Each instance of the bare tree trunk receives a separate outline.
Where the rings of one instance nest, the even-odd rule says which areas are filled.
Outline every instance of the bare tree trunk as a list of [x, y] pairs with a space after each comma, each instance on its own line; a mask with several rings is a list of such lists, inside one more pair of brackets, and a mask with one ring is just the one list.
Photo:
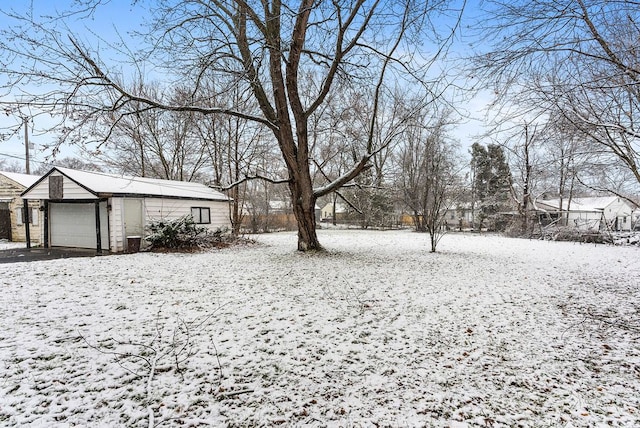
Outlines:
[[335, 227], [337, 225], [336, 214], [337, 196], [334, 192], [332, 199], [332, 223]]
[[290, 180], [289, 187], [292, 197], [292, 203], [293, 211], [298, 227], [298, 242], [297, 249], [300, 251], [308, 251], [323, 250], [317, 236], [316, 229], [315, 208], [316, 200], [311, 183], [311, 178], [307, 168], [302, 168], [297, 180]]
[[231, 215], [232, 231], [233, 236], [239, 236], [242, 220], [240, 209], [239, 193], [239, 189], [238, 185], [231, 190], [231, 196], [233, 200], [232, 203]]
[[524, 153], [524, 177], [522, 201], [521, 205], [522, 217], [522, 222], [521, 231], [524, 236], [528, 233], [529, 219], [529, 206], [532, 178], [532, 171], [533, 167], [531, 161], [530, 151], [532, 147], [536, 131], [535, 126], [532, 133], [530, 134], [528, 125], [525, 124], [525, 140], [523, 149]]
[[302, 195], [298, 199], [298, 203], [294, 203], [293, 208], [298, 227], [298, 250], [302, 251], [317, 250], [322, 250], [316, 231], [315, 210], [315, 198], [309, 198]]

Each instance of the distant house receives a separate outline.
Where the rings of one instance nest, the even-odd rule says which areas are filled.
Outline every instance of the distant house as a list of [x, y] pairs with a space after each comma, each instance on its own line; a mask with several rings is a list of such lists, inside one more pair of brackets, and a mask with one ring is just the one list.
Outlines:
[[[471, 228], [473, 227], [473, 219], [471, 205], [470, 203], [458, 203], [446, 209], [443, 220], [444, 220], [443, 226], [452, 230], [459, 230]], [[411, 214], [404, 211], [400, 216], [400, 224], [404, 227], [416, 227], [416, 221], [415, 214]], [[418, 221], [421, 221], [422, 215], [418, 213]]]
[[445, 222], [450, 229], [464, 229], [473, 227], [473, 211], [471, 207], [471, 203], [459, 203], [448, 209], [447, 210], [445, 218]]
[[628, 231], [634, 228], [634, 207], [627, 201], [616, 196], [607, 197], [592, 197], [565, 199], [561, 203], [560, 199], [549, 199], [536, 201], [535, 208], [542, 224], [556, 223], [567, 226], [574, 227], [581, 230], [601, 230]]
[[206, 185], [197, 183], [122, 176], [55, 167], [24, 191], [21, 197], [40, 205], [43, 215], [40, 236], [44, 247], [63, 247], [94, 248], [99, 251], [121, 252], [126, 250], [128, 237], [144, 237], [148, 225], [153, 221], [169, 220], [191, 215], [196, 223], [210, 229], [230, 227], [228, 197]]
[[[326, 204], [321, 208], [320, 217], [321, 221], [327, 222], [334, 220], [334, 213], [335, 215], [335, 221], [344, 220], [346, 217], [348, 212], [347, 207], [343, 204], [338, 202], [336, 203], [331, 202]], [[335, 207], [335, 212], [333, 211]]]
[[26, 233], [25, 222], [29, 222], [30, 241], [34, 243], [40, 243], [40, 227], [42, 219], [42, 214], [39, 210], [39, 203], [36, 201], [29, 202], [29, 209], [25, 211], [24, 202], [20, 195], [25, 190], [36, 182], [40, 176], [0, 171], [0, 239], [4, 239], [15, 242], [26, 242]]

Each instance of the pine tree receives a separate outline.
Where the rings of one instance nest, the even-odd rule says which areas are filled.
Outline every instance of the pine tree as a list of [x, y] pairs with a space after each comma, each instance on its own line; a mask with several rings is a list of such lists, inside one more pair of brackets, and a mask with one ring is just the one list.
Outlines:
[[486, 147], [478, 143], [474, 143], [471, 148], [471, 167], [473, 179], [472, 187], [474, 208], [478, 207], [479, 211], [473, 214], [478, 220], [481, 229], [485, 220], [489, 219], [493, 220], [494, 226], [497, 214], [508, 207], [509, 190], [511, 183], [511, 174], [502, 146], [495, 144], [490, 144]]

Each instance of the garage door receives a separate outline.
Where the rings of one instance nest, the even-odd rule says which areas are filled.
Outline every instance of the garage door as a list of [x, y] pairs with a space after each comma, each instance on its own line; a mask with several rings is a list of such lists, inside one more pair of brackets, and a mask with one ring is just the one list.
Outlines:
[[[97, 246], [97, 241], [95, 223], [95, 207], [94, 203], [49, 203], [49, 221], [50, 245], [54, 246], [84, 248], [90, 248], [95, 249]], [[107, 206], [106, 202], [100, 202], [101, 245], [102, 249], [109, 250]]]

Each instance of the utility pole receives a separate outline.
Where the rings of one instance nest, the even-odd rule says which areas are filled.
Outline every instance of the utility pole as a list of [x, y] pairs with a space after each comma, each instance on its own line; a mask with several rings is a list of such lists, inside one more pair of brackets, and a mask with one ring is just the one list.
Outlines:
[[[30, 225], [31, 215], [30, 211], [29, 202], [26, 198], [23, 201], [24, 221], [26, 246], [29, 250], [31, 248], [30, 229]], [[30, 174], [30, 164], [29, 149], [28, 126], [28, 117], [23, 115], [24, 132], [25, 154], [26, 170], [26, 174]]]
[[24, 130], [24, 140], [25, 148], [26, 174], [30, 174], [30, 159], [29, 148], [28, 127], [28, 118], [27, 116], [23, 116]]

